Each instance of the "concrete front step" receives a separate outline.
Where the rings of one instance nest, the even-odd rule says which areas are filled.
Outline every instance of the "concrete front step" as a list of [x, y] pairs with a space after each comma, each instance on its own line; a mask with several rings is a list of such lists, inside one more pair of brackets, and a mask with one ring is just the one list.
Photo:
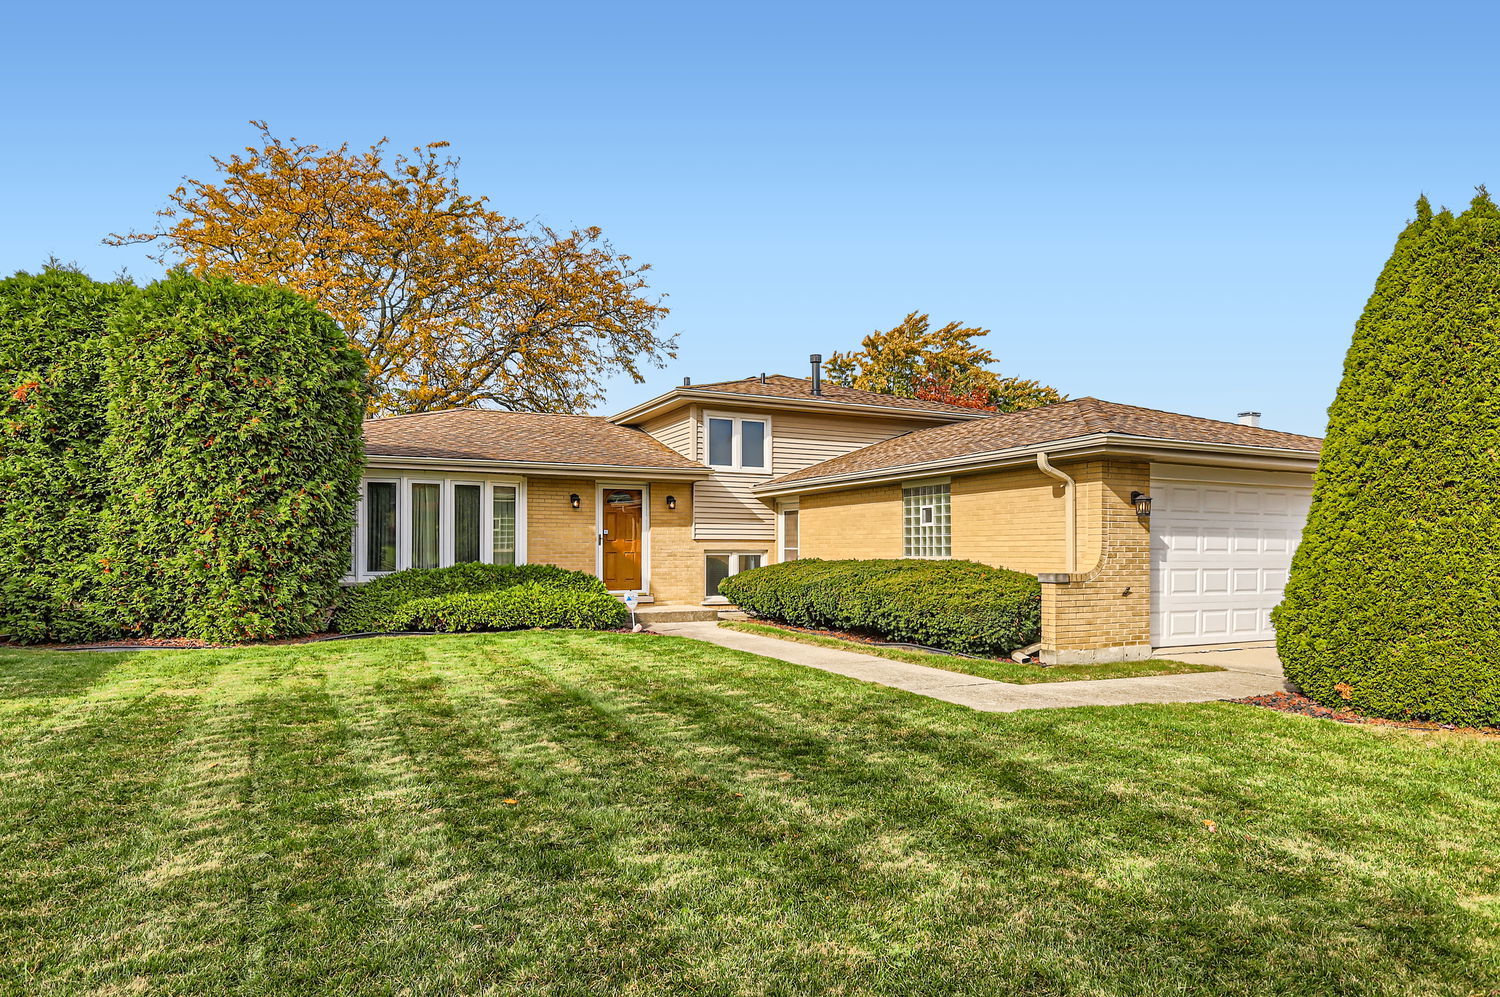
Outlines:
[[640, 606], [635, 613], [637, 621], [648, 626], [659, 623], [702, 622], [719, 620], [721, 612], [732, 611], [734, 607], [723, 606], [684, 605], [654, 605]]

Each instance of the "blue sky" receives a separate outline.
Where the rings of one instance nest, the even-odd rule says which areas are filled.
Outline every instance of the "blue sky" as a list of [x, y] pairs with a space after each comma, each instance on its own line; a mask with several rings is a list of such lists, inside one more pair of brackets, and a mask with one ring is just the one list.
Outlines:
[[5, 154], [0, 159], [0, 271], [33, 268], [52, 253], [103, 277], [125, 266], [139, 279], [157, 274], [140, 250], [101, 247], [105, 233], [147, 223], [181, 176], [209, 173], [208, 155], [232, 153], [255, 138], [247, 119], [266, 118], [278, 133], [324, 144], [449, 140], [463, 160], [461, 181], [506, 213], [559, 225], [599, 224], [619, 248], [648, 263], [673, 312], [665, 328], [681, 333], [680, 358], [643, 385], [613, 382], [606, 410], [620, 409], [681, 381], [806, 371], [806, 354], [847, 348], [913, 309], [989, 327], [1005, 372], [1044, 380], [1067, 392], [1221, 418], [1255, 407], [1272, 427], [1319, 434], [1354, 321], [1417, 194], [1460, 207], [1480, 182], [1500, 186], [1500, 62], [1493, 53], [1500, 12], [1492, 5], [1280, 4], [429, 4], [29, 5], [9, 11], [0, 49]]

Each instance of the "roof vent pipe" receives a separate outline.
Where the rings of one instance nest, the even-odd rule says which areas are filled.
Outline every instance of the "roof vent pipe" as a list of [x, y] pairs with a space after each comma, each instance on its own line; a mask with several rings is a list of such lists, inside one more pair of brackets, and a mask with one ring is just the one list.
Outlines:
[[1260, 426], [1261, 413], [1257, 411], [1245, 411], [1238, 414], [1238, 423], [1245, 426], [1256, 427]]
[[821, 395], [821, 364], [823, 359], [821, 354], [811, 354], [810, 357], [812, 386], [811, 391], [812, 395]]

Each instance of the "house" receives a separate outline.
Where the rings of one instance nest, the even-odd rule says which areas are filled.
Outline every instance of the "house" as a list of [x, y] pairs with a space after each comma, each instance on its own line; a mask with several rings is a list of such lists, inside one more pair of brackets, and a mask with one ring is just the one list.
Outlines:
[[794, 558], [960, 557], [1035, 574], [1043, 581], [1043, 655], [1055, 663], [1148, 657], [1154, 647], [1271, 640], [1269, 613], [1279, 597], [1308, 506], [1320, 440], [1261, 428], [1249, 414], [1236, 424], [1087, 399], [1003, 415], [821, 383], [816, 357], [811, 378], [768, 376], [676, 388], [611, 417], [458, 410], [372, 420], [366, 424], [367, 471], [359, 509], [350, 582], [409, 567], [437, 567], [462, 561], [543, 562], [597, 574], [613, 592], [635, 591], [656, 604], [714, 606], [720, 581], [740, 570]]

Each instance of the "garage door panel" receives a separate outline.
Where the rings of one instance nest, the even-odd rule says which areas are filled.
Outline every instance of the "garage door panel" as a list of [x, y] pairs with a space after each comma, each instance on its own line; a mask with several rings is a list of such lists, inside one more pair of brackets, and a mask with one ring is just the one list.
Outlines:
[[1273, 639], [1269, 612], [1281, 600], [1290, 562], [1310, 501], [1310, 488], [1246, 484], [1237, 479], [1233, 483], [1152, 481], [1152, 493], [1158, 498], [1153, 507], [1151, 529], [1153, 641], [1157, 646]]

